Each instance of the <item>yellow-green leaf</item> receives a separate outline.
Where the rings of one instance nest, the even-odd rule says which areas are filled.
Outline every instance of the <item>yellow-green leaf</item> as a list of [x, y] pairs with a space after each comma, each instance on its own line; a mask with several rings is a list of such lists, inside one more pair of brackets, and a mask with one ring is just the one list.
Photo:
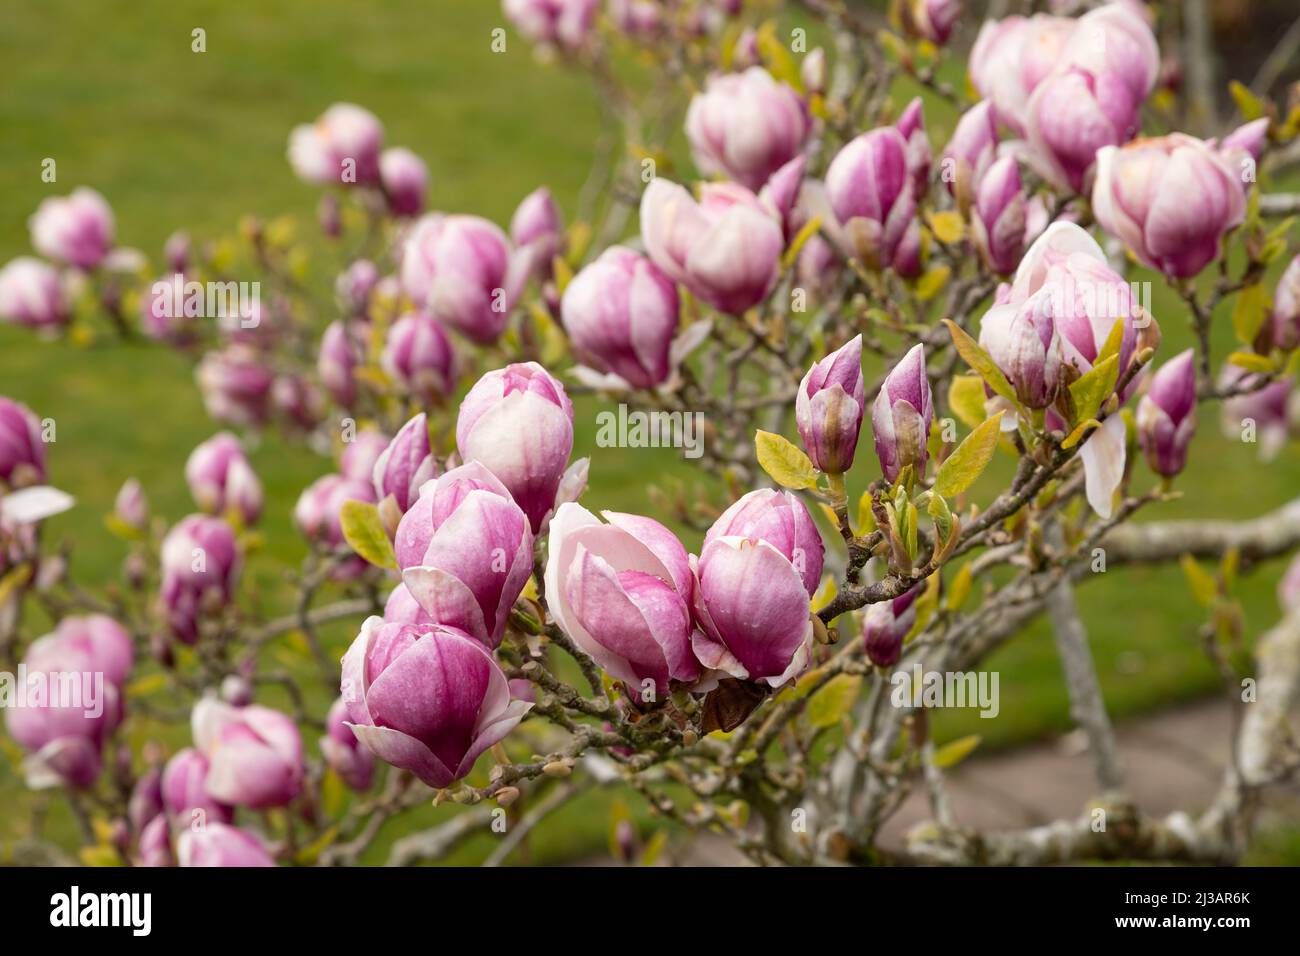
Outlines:
[[996, 448], [1003, 412], [999, 412], [975, 428], [945, 461], [939, 469], [933, 490], [937, 496], [952, 497], [967, 489], [982, 473], [987, 466]]
[[348, 544], [359, 555], [370, 563], [380, 567], [394, 569], [398, 567], [392, 545], [385, 530], [376, 505], [358, 500], [348, 500], [343, 504], [340, 515], [341, 528]]
[[861, 686], [862, 678], [858, 675], [838, 674], [829, 681], [808, 700], [807, 714], [810, 725], [815, 728], [825, 728], [833, 726], [846, 716], [856, 700]]
[[1203, 569], [1195, 559], [1189, 554], [1184, 554], [1180, 559], [1180, 564], [1187, 579], [1193, 597], [1200, 605], [1209, 607], [1215, 600], [1218, 593], [1218, 586], [1213, 576]]
[[962, 358], [989, 386], [998, 395], [1008, 400], [1023, 417], [1027, 418], [1011, 385], [992, 359], [960, 326], [948, 319], [943, 319], [944, 324], [948, 327], [957, 351]]
[[985, 418], [985, 393], [982, 379], [975, 375], [953, 376], [948, 393], [948, 403], [951, 410], [961, 421], [972, 429], [977, 427]]
[[784, 487], [796, 490], [816, 488], [817, 483], [817, 472], [807, 455], [800, 449], [782, 436], [761, 430], [757, 430], [755, 440], [756, 453], [759, 464], [772, 479]]
[[869, 491], [864, 491], [860, 498], [858, 503], [855, 533], [860, 536], [868, 534], [877, 529], [877, 524], [872, 507], [873, 499]]
[[941, 291], [948, 281], [951, 273], [950, 267], [946, 265], [939, 265], [929, 269], [917, 280], [916, 289], [916, 298], [923, 302], [930, 300]]
[[132, 681], [126, 688], [126, 694], [128, 698], [137, 699], [148, 697], [166, 688], [169, 682], [167, 674], [159, 672], [147, 675]]
[[813, 216], [799, 231], [790, 243], [781, 263], [784, 269], [788, 269], [792, 267], [803, 247], [819, 230], [821, 226], [821, 219]]
[[965, 224], [961, 216], [958, 212], [950, 210], [936, 213], [929, 220], [930, 227], [937, 239], [944, 243], [949, 244], [958, 242], [965, 236]]
[[1232, 314], [1232, 322], [1234, 330], [1239, 340], [1248, 345], [1252, 344], [1269, 314], [1272, 307], [1272, 298], [1264, 284], [1257, 283], [1243, 289], [1238, 295]]
[[1229, 91], [1234, 102], [1245, 120], [1249, 122], [1262, 117], [1265, 113], [1265, 107], [1263, 102], [1244, 84], [1237, 80], [1233, 80], [1229, 85]]
[[1103, 402], [1114, 393], [1118, 377], [1119, 367], [1118, 354], [1112, 354], [1097, 363], [1086, 373], [1070, 385], [1070, 393], [1075, 411], [1075, 423], [1082, 422], [1098, 417]]
[[980, 735], [969, 735], [950, 742], [936, 750], [933, 757], [933, 764], [940, 769], [945, 769], [956, 765], [968, 756], [978, 747], [982, 739]]
[[1275, 364], [1271, 358], [1253, 352], [1235, 351], [1228, 356], [1227, 361], [1233, 365], [1254, 373], [1270, 374], [1276, 371]]
[[949, 587], [946, 599], [946, 605], [949, 610], [954, 611], [961, 610], [968, 598], [973, 584], [973, 571], [972, 564], [968, 561], [962, 566], [954, 577]]

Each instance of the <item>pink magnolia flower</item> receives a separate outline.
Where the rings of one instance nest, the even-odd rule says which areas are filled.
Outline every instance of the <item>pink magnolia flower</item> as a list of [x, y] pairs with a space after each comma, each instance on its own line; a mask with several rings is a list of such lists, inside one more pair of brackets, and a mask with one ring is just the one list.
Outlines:
[[997, 114], [991, 102], [985, 99], [969, 109], [962, 115], [944, 152], [942, 179], [964, 213], [975, 202], [980, 184], [995, 159], [998, 145]]
[[512, 608], [532, 572], [533, 538], [528, 520], [500, 480], [480, 462], [473, 460], [427, 483], [398, 525], [395, 536], [395, 553], [410, 595], [433, 619], [458, 628], [493, 648], [500, 642]]
[[[21, 765], [27, 785], [35, 789], [64, 785], [76, 788], [90, 787], [100, 774], [102, 746], [123, 718], [125, 705], [123, 686], [135, 659], [130, 636], [115, 620], [103, 615], [65, 618], [54, 631], [30, 644], [23, 662], [28, 678], [24, 697], [5, 708], [5, 725], [11, 737], [29, 753]], [[45, 693], [34, 690], [31, 683], [36, 674], [44, 677]]]
[[344, 408], [350, 408], [356, 397], [355, 369], [359, 363], [358, 350], [350, 335], [348, 326], [342, 321], [336, 321], [327, 326], [321, 340], [317, 368], [321, 383], [335, 401]]
[[780, 168], [800, 153], [812, 129], [811, 116], [803, 99], [787, 85], [776, 80], [761, 66], [753, 66], [740, 73], [717, 74], [709, 79], [704, 90], [694, 96], [687, 113], [686, 130], [697, 166], [703, 173], [728, 177], [756, 191]]
[[700, 187], [701, 200], [697, 203], [684, 188], [661, 177], [653, 180], [643, 194], [641, 204], [641, 232], [648, 255], [669, 278], [686, 286], [697, 297], [720, 311], [738, 315], [762, 301], [776, 284], [784, 242], [781, 224], [752, 192], [735, 183], [708, 183]]
[[801, 381], [796, 398], [795, 414], [800, 437], [814, 465], [823, 472], [842, 473], [852, 466], [865, 409], [865, 386], [861, 363], [861, 338], [860, 334], [812, 366]]
[[1188, 448], [1196, 427], [1196, 388], [1195, 351], [1189, 348], [1164, 364], [1152, 377], [1150, 387], [1139, 403], [1136, 416], [1138, 436], [1152, 471], [1165, 476], [1177, 475], [1185, 465]]
[[893, 483], [905, 467], [912, 464], [918, 478], [923, 476], [928, 458], [927, 442], [933, 418], [933, 404], [922, 345], [918, 344], [911, 349], [887, 376], [872, 406], [872, 425], [875, 448], [884, 478]]
[[907, 32], [941, 46], [947, 42], [962, 12], [963, 0], [903, 0], [898, 5], [903, 25]]
[[185, 468], [186, 480], [196, 504], [204, 511], [223, 515], [230, 509], [236, 509], [246, 524], [255, 524], [261, 512], [263, 501], [262, 486], [247, 459], [239, 440], [230, 432], [222, 432], [195, 448], [188, 459]]
[[231, 600], [242, 563], [233, 531], [228, 523], [219, 518], [195, 514], [182, 519], [168, 532], [161, 545], [161, 583], [160, 599], [165, 618], [173, 634], [186, 643], [193, 643], [198, 637], [199, 622], [205, 610], [219, 610]]
[[484, 644], [458, 629], [440, 624], [426, 627], [386, 623], [379, 617], [368, 618], [343, 660], [342, 696], [350, 719], [346, 724], [364, 746], [385, 762], [412, 772], [431, 787], [443, 788], [470, 773], [478, 756], [509, 733], [533, 706], [526, 702], [511, 699], [506, 676]]
[[829, 202], [843, 233], [848, 252], [875, 269], [891, 268], [904, 277], [916, 276], [920, 271], [919, 251], [920, 233], [916, 218], [916, 203], [907, 142], [895, 127], [884, 127], [860, 135], [844, 147], [831, 162], [826, 175], [826, 186]]
[[328, 108], [314, 123], [296, 126], [291, 132], [288, 153], [289, 161], [296, 174], [305, 181], [313, 184], [374, 185], [380, 181], [380, 152], [383, 142], [383, 126], [373, 114], [361, 107], [347, 103], [337, 103]]
[[917, 615], [915, 604], [920, 588], [915, 587], [894, 600], [869, 605], [864, 614], [863, 631], [865, 649], [869, 660], [878, 667], [892, 667], [900, 660], [904, 639], [915, 623]]
[[0, 271], [0, 318], [21, 325], [36, 329], [62, 327], [71, 320], [72, 309], [58, 271], [43, 261], [33, 257], [23, 256], [10, 261]]
[[1208, 143], [1180, 133], [1152, 139], [1139, 139], [1120, 148], [1107, 147], [1097, 155], [1098, 167], [1092, 197], [1094, 214], [1102, 227], [1122, 241], [1142, 263], [1176, 277], [1193, 276], [1217, 256], [1223, 236], [1245, 220], [1246, 199], [1232, 167]]
[[342, 475], [332, 474], [319, 478], [305, 489], [300, 495], [293, 512], [294, 522], [302, 533], [310, 540], [331, 548], [340, 547], [344, 542], [341, 524], [341, 513], [344, 503], [350, 499], [370, 503], [377, 503], [373, 482], [365, 477], [349, 478]]
[[678, 324], [679, 301], [675, 286], [653, 262], [625, 247], [614, 245], [576, 275], [566, 288], [561, 304], [561, 318], [577, 353], [592, 367], [617, 376], [634, 388], [647, 388], [664, 383], [672, 372], [671, 348]]
[[211, 822], [228, 823], [233, 819], [233, 808], [213, 797], [206, 788], [209, 771], [209, 761], [202, 753], [191, 747], [177, 752], [167, 763], [160, 780], [161, 798], [164, 809], [175, 827], [202, 828]]
[[40, 421], [28, 407], [0, 395], [0, 480], [12, 487], [20, 487], [42, 484], [46, 478], [46, 449], [42, 437]]
[[379, 168], [380, 182], [390, 210], [394, 215], [406, 217], [419, 215], [423, 210], [429, 182], [429, 171], [424, 161], [412, 151], [404, 147], [386, 149], [379, 157]]
[[399, 511], [404, 514], [416, 500], [422, 486], [436, 476], [437, 466], [433, 458], [429, 442], [427, 415], [420, 413], [408, 421], [383, 451], [372, 467], [372, 477], [377, 498], [381, 501], [391, 495]]
[[463, 461], [479, 460], [498, 478], [529, 519], [534, 532], [540, 531], [547, 515], [553, 510], [573, 445], [573, 407], [561, 383], [535, 362], [517, 363], [486, 373], [470, 390], [461, 404], [456, 427], [457, 445]]
[[271, 867], [277, 865], [258, 838], [239, 828], [218, 821], [199, 829], [184, 830], [177, 836], [176, 855], [178, 865], [182, 867]]
[[672, 681], [692, 682], [700, 676], [700, 665], [691, 647], [693, 581], [687, 551], [669, 530], [651, 518], [605, 511], [606, 524], [575, 503], [561, 505], [551, 525], [548, 563], [545, 572], [547, 604], [560, 627], [612, 677], [627, 682], [635, 692], [645, 681], [653, 685], [657, 700], [667, 696]]
[[528, 276], [528, 256], [514, 256], [505, 234], [495, 224], [476, 216], [431, 214], [418, 219], [403, 248], [400, 276], [403, 290], [420, 308], [478, 343], [491, 343], [499, 337]]
[[288, 805], [302, 789], [304, 773], [302, 742], [297, 727], [289, 716], [257, 704], [236, 708], [208, 696], [196, 703], [192, 713], [192, 729], [196, 748], [208, 758], [209, 766], [204, 788], [215, 800], [236, 806], [259, 808]]
[[737, 678], [765, 682], [777, 688], [800, 674], [810, 661], [813, 630], [808, 600], [821, 575], [824, 547], [805, 505], [787, 492], [760, 490], [748, 493], [728, 509], [708, 532], [699, 558], [692, 561], [696, 576], [694, 607], [700, 629], [693, 637], [693, 648], [702, 665]]
[[395, 322], [389, 330], [381, 362], [384, 369], [395, 381], [403, 392], [423, 404], [437, 404], [453, 392], [459, 372], [459, 363], [450, 338], [436, 319], [424, 313], [416, 312], [404, 315]]
[[270, 419], [271, 408], [270, 395], [275, 375], [255, 350], [245, 345], [232, 345], [221, 351], [207, 353], [196, 368], [195, 377], [201, 391], [207, 412], [216, 421], [239, 426], [260, 426]]
[[347, 723], [348, 714], [345, 702], [340, 698], [331, 706], [326, 719], [326, 735], [320, 738], [319, 744], [324, 761], [351, 789], [358, 791], [368, 790], [373, 782], [374, 770], [374, 759], [371, 751], [363, 746]]
[[1075, 20], [1041, 14], [1028, 18], [1016, 16], [984, 22], [969, 57], [970, 78], [976, 90], [997, 109], [997, 118], [1018, 134], [1025, 133], [1028, 103], [1031, 95], [1042, 80], [1060, 65], [1064, 48], [1076, 25]]
[[504, 0], [503, 7], [505, 15], [522, 35], [534, 43], [555, 45], [570, 51], [577, 50], [586, 45], [594, 29], [598, 8], [598, 0]]
[[43, 200], [28, 222], [33, 246], [43, 256], [89, 271], [103, 264], [113, 246], [115, 225], [111, 209], [102, 196], [92, 188], [80, 187], [67, 197], [51, 197]]
[[1026, 132], [1031, 151], [1029, 155], [1046, 178], [1056, 186], [1079, 192], [1086, 190], [1099, 150], [1125, 142], [1138, 132], [1140, 101], [1118, 73], [1094, 74], [1079, 67], [1051, 74], [1042, 81], [1032, 95], [1026, 110]]

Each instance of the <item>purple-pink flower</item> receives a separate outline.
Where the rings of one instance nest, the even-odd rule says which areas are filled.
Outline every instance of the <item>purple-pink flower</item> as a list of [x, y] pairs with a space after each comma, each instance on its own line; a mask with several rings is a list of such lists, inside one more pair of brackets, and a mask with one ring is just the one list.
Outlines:
[[41, 260], [26, 255], [11, 260], [0, 271], [0, 318], [21, 325], [36, 329], [56, 328], [67, 324], [72, 315], [72, 309], [58, 270]]
[[796, 421], [801, 440], [814, 466], [827, 473], [841, 473], [848, 470], [853, 462], [865, 409], [865, 386], [861, 363], [861, 338], [860, 334], [812, 366], [799, 384], [795, 407]]
[[912, 466], [918, 479], [924, 474], [928, 456], [927, 442], [933, 418], [933, 402], [927, 375], [923, 346], [919, 344], [912, 347], [887, 376], [873, 404], [871, 417], [875, 449], [886, 482], [894, 482], [906, 466]]
[[342, 696], [350, 719], [347, 723], [361, 743], [383, 761], [412, 772], [430, 787], [443, 788], [468, 774], [478, 756], [509, 733], [533, 705], [511, 699], [507, 678], [485, 645], [459, 629], [440, 624], [424, 627], [386, 622], [371, 616], [343, 658]]
[[1136, 416], [1138, 436], [1150, 466], [1156, 473], [1168, 477], [1178, 474], [1185, 465], [1188, 448], [1196, 426], [1196, 387], [1195, 350], [1187, 349], [1163, 365], [1152, 377], [1149, 389], [1139, 403]]
[[32, 245], [36, 251], [49, 258], [86, 270], [93, 269], [102, 264], [113, 247], [115, 226], [112, 211], [102, 196], [92, 188], [80, 187], [65, 197], [51, 197], [43, 200], [29, 220]]
[[912, 277], [919, 273], [920, 232], [916, 217], [916, 200], [907, 142], [895, 127], [885, 127], [862, 134], [843, 147], [831, 162], [826, 175], [827, 194], [831, 207], [842, 230], [846, 251], [874, 269], [891, 268], [903, 277]]
[[778, 277], [784, 238], [780, 221], [751, 191], [736, 183], [706, 183], [700, 187], [700, 201], [696, 201], [684, 188], [661, 177], [653, 180], [643, 194], [641, 204], [641, 235], [648, 254], [653, 261], [671, 279], [686, 286], [695, 296], [721, 311], [738, 316], [767, 297]]
[[560, 627], [610, 675], [629, 684], [633, 695], [640, 698], [643, 681], [653, 685], [656, 700], [666, 698], [673, 681], [692, 682], [700, 676], [700, 665], [692, 649], [692, 615], [693, 578], [686, 550], [672, 533], [653, 518], [605, 511], [606, 524], [574, 502], [561, 505], [550, 526], [549, 558], [545, 573], [547, 605]]
[[757, 192], [774, 172], [800, 153], [812, 129], [811, 115], [803, 98], [787, 85], [775, 79], [761, 66], [753, 66], [740, 73], [717, 74], [709, 79], [704, 90], [693, 97], [686, 118], [686, 131], [697, 167], [705, 174], [726, 176]]
[[561, 301], [561, 318], [577, 354], [592, 368], [617, 376], [634, 388], [648, 388], [664, 383], [672, 372], [671, 347], [678, 325], [679, 300], [675, 286], [653, 262], [623, 246], [613, 246], [575, 276], [569, 284]]
[[533, 538], [527, 517], [497, 477], [482, 462], [472, 460], [423, 485], [418, 498], [402, 518], [395, 532], [395, 553], [410, 595], [433, 619], [458, 628], [493, 648], [500, 642], [512, 608], [532, 572]]
[[460, 406], [456, 429], [457, 446], [463, 461], [477, 460], [492, 471], [527, 516], [535, 533], [539, 531], [555, 505], [573, 445], [573, 406], [561, 383], [536, 362], [516, 363], [486, 373], [470, 390]]
[[1223, 236], [1245, 219], [1246, 201], [1241, 182], [1228, 162], [1207, 143], [1179, 132], [1164, 137], [1139, 139], [1122, 147], [1105, 147], [1097, 157], [1098, 168], [1092, 196], [1094, 214], [1102, 227], [1122, 241], [1142, 263], [1178, 278], [1195, 275], [1218, 255]]

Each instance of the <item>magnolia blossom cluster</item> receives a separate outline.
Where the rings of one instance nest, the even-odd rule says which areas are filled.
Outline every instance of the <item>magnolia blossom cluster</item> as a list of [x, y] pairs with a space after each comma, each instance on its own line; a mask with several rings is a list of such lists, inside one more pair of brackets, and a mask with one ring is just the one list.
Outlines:
[[36, 329], [65, 327], [73, 318], [76, 292], [86, 273], [114, 266], [115, 221], [108, 203], [93, 189], [82, 187], [65, 197], [52, 197], [44, 199], [28, 221], [32, 246], [44, 259], [28, 256], [17, 257], [0, 269], [0, 319]]

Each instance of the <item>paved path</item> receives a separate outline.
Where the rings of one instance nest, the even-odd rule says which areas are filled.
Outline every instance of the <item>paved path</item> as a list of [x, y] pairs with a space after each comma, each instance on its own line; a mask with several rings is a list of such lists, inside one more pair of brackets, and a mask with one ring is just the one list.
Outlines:
[[[985, 830], [1017, 829], [1080, 815], [1095, 789], [1093, 766], [1079, 731], [1054, 740], [984, 757], [972, 757], [945, 775], [957, 820], [964, 826]], [[1159, 815], [1178, 809], [1201, 810], [1215, 797], [1229, 753], [1230, 713], [1227, 702], [1215, 698], [1124, 723], [1115, 730], [1128, 788], [1143, 811]], [[899, 846], [908, 828], [931, 817], [925, 788], [917, 787], [882, 832], [882, 846]], [[679, 862], [697, 865], [742, 864], [745, 859], [724, 843], [710, 839], [687, 851]], [[1291, 820], [1299, 819], [1300, 785], [1292, 784], [1284, 793]]]

